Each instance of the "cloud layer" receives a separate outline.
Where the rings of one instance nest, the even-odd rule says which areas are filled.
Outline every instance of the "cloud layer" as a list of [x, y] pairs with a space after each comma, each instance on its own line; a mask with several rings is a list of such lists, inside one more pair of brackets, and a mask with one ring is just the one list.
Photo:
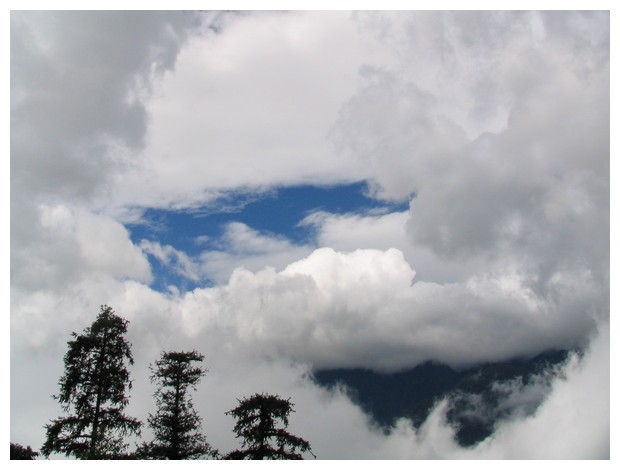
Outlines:
[[437, 360], [457, 367], [535, 354], [550, 349], [582, 346], [596, 324], [596, 319], [584, 313], [597, 299], [589, 297], [597, 290], [584, 279], [568, 279], [556, 285], [556, 296], [563, 302], [559, 304], [535, 293], [525, 281], [513, 273], [497, 278], [472, 278], [465, 284], [442, 284], [414, 281], [414, 272], [398, 250], [359, 250], [349, 253], [337, 252], [330, 248], [322, 248], [278, 271], [271, 267], [255, 272], [242, 268], [235, 269], [226, 285], [196, 289], [168, 301], [172, 317], [184, 319], [181, 324], [187, 334], [217, 351], [242, 350], [259, 357], [283, 357], [317, 367], [364, 367], [390, 371], [414, 366], [427, 360]]
[[[609, 112], [609, 14], [604, 12], [302, 12], [282, 13], [12, 12], [11, 29], [11, 438], [36, 447], [42, 440], [41, 426], [59, 412], [49, 397], [55, 390], [68, 333], [88, 326], [103, 302], [128, 318], [137, 361], [133, 411], [144, 420], [150, 408], [147, 366], [164, 349], [196, 348], [206, 355], [209, 371], [197, 402], [213, 445], [226, 450], [234, 446], [224, 412], [236, 405], [234, 398], [264, 390], [292, 397], [298, 408], [292, 429], [307, 438], [320, 458], [604, 458], [609, 455]], [[404, 421], [388, 436], [376, 431], [343, 393], [320, 390], [306, 376], [313, 367], [368, 367], [385, 372], [410, 367], [426, 360], [439, 360], [457, 367], [560, 348], [589, 347], [583, 360], [572, 359], [535, 416], [516, 416], [475, 449], [463, 450], [456, 445], [440, 404], [420, 431]], [[298, 224], [315, 235], [304, 245], [238, 222], [227, 223], [222, 236], [193, 258], [173, 244], [133, 239], [123, 223], [138, 220], [147, 208], [197, 208], [239, 193], [257, 194], [282, 185], [333, 184], [367, 180], [371, 196], [380, 200], [409, 202], [409, 210], [334, 214], [324, 210], [300, 215]], [[153, 290], [153, 258], [176, 274], [203, 285], [186, 292]], [[517, 390], [509, 397], [524, 400], [532, 390]]]

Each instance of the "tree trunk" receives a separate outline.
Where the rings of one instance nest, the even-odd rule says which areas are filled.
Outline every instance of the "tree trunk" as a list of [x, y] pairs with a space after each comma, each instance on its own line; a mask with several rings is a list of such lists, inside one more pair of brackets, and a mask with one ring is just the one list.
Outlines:
[[101, 412], [102, 376], [100, 370], [103, 365], [103, 362], [105, 358], [106, 351], [108, 330], [106, 328], [103, 333], [103, 339], [99, 357], [97, 358], [97, 362], [95, 366], [95, 374], [97, 374], [96, 397], [95, 413], [93, 419], [93, 425], [88, 459], [95, 459], [100, 457], [96, 455], [96, 448], [99, 441], [99, 435], [98, 437], [100, 416]]

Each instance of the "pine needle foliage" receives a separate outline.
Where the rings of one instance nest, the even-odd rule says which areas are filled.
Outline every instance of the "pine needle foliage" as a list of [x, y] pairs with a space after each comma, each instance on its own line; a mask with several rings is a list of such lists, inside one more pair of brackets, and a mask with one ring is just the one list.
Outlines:
[[36, 460], [36, 457], [40, 454], [37, 452], [32, 450], [30, 446], [25, 447], [20, 444], [11, 442], [10, 445], [10, 460]]
[[65, 371], [59, 382], [60, 393], [53, 396], [61, 405], [67, 416], [57, 418], [46, 426], [46, 440], [40, 452], [47, 457], [52, 453], [60, 453], [80, 459], [110, 459], [121, 458], [127, 446], [123, 441], [125, 436], [133, 434], [139, 435], [141, 424], [139, 420], [126, 416], [123, 412], [128, 403], [128, 397], [126, 393], [131, 387], [127, 365], [133, 365], [131, 345], [125, 338], [129, 322], [117, 315], [111, 307], [103, 305], [98, 316], [91, 326], [85, 329], [82, 334], [72, 333], [73, 340], [68, 342], [68, 350], [64, 357]]
[[230, 452], [223, 458], [233, 460], [265, 460], [301, 460], [303, 452], [308, 452], [312, 454], [309, 442], [299, 437], [290, 434], [286, 429], [289, 423], [289, 414], [294, 411], [290, 399], [282, 399], [278, 395], [262, 394], [255, 394], [249, 398], [238, 400], [240, 405], [226, 413], [236, 418], [237, 422], [234, 428], [235, 435], [243, 440], [242, 449]]
[[200, 431], [201, 427], [201, 419], [193, 406], [190, 390], [195, 391], [200, 380], [205, 374], [207, 370], [193, 364], [200, 363], [205, 359], [203, 355], [194, 350], [190, 352], [163, 352], [160, 360], [150, 366], [151, 374], [151, 382], [158, 384], [154, 396], [156, 400], [157, 412], [149, 415], [148, 423], [155, 436], [154, 440], [148, 443], [144, 443], [138, 450], [138, 456], [145, 459], [178, 460], [204, 458], [217, 455]]

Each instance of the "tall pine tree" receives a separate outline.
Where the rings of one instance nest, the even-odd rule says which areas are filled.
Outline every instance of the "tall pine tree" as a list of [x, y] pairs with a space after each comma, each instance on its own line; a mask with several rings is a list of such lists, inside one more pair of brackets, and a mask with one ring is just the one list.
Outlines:
[[152, 374], [150, 380], [158, 385], [154, 395], [157, 406], [157, 413], [149, 415], [148, 423], [155, 436], [154, 440], [141, 446], [137, 453], [138, 458], [175, 460], [203, 458], [209, 456], [214, 456], [218, 453], [213, 450], [207, 442], [205, 437], [200, 431], [201, 419], [194, 408], [190, 394], [190, 390], [195, 390], [200, 380], [207, 370], [193, 364], [203, 362], [204, 356], [196, 351], [189, 352], [163, 352], [160, 360], [150, 367]]
[[252, 460], [301, 460], [303, 452], [308, 452], [312, 454], [309, 442], [301, 438], [288, 433], [287, 428], [289, 423], [288, 416], [293, 411], [293, 405], [289, 399], [282, 399], [278, 395], [256, 394], [248, 398], [238, 400], [240, 405], [226, 413], [236, 418], [237, 422], [234, 428], [235, 435], [243, 439], [243, 449], [233, 451], [226, 455], [224, 459], [239, 460], [247, 459]]
[[91, 326], [85, 329], [82, 334], [72, 333], [74, 339], [68, 342], [68, 350], [64, 358], [65, 372], [59, 381], [60, 393], [54, 396], [68, 415], [54, 420], [46, 426], [46, 440], [41, 450], [42, 454], [47, 457], [53, 452], [60, 453], [80, 459], [107, 459], [122, 458], [127, 445], [123, 441], [125, 436], [132, 434], [140, 434], [141, 421], [127, 416], [123, 412], [128, 403], [127, 389], [132, 389], [127, 365], [134, 365], [130, 344], [124, 337], [129, 322], [117, 315], [111, 307], [103, 305], [98, 316]]

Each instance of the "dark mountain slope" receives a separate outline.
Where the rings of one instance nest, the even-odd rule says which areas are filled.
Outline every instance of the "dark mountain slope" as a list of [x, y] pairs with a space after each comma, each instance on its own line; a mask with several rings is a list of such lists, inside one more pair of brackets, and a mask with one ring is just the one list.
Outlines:
[[447, 413], [448, 422], [455, 428], [457, 441], [463, 446], [472, 446], [491, 435], [497, 422], [516, 412], [532, 414], [543, 399], [514, 404], [507, 406], [505, 400], [514, 390], [529, 386], [535, 379], [543, 388], [554, 373], [554, 366], [563, 362], [568, 357], [568, 351], [551, 351], [527, 360], [516, 360], [481, 365], [464, 370], [458, 371], [446, 365], [430, 362], [422, 364], [410, 370], [389, 374], [384, 374], [364, 369], [342, 369], [318, 370], [314, 372], [314, 380], [323, 387], [344, 386], [351, 397], [373, 421], [387, 432], [397, 419], [403, 417], [410, 418], [416, 428], [423, 424], [437, 402], [446, 397], [449, 402]]

